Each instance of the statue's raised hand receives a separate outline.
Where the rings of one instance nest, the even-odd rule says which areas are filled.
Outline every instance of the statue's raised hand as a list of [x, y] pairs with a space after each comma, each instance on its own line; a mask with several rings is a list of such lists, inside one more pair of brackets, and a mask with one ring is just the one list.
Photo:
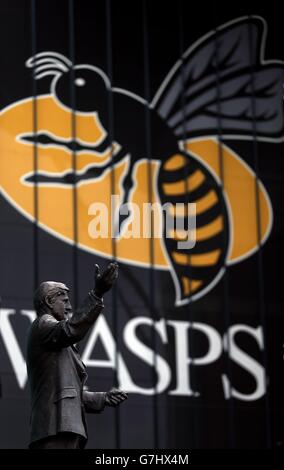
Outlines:
[[101, 298], [103, 297], [104, 293], [105, 293], [110, 290], [116, 280], [118, 276], [118, 264], [115, 262], [111, 262], [102, 274], [100, 273], [100, 269], [98, 264], [95, 265], [95, 284], [94, 291], [97, 296]]

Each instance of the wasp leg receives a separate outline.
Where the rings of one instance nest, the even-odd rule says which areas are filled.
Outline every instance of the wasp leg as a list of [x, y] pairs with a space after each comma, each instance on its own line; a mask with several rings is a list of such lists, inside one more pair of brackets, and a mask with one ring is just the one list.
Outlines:
[[122, 183], [122, 187], [124, 191], [123, 196], [122, 203], [119, 208], [115, 223], [115, 234], [116, 238], [119, 238], [122, 232], [124, 224], [128, 221], [132, 213], [131, 206], [129, 203], [130, 193], [133, 188], [135, 182], [133, 178], [133, 172], [134, 162], [132, 161], [132, 157], [130, 154], [130, 161], [128, 169]]
[[88, 169], [83, 175], [80, 175], [78, 179], [81, 181], [83, 179], [97, 178], [103, 175], [104, 172], [123, 159], [125, 155], [123, 149], [120, 149], [118, 153], [112, 156], [110, 160], [104, 165], [100, 166], [93, 166]]
[[102, 166], [98, 166], [94, 165], [89, 167], [84, 173], [77, 173], [73, 171], [69, 171], [62, 175], [55, 175], [46, 174], [43, 172], [38, 172], [28, 176], [25, 178], [25, 182], [41, 184], [40, 183], [48, 184], [50, 183], [70, 185], [76, 184], [82, 181], [86, 180], [99, 178], [109, 168], [123, 159], [125, 155], [122, 148], [117, 154], [113, 156], [111, 160], [106, 164]]

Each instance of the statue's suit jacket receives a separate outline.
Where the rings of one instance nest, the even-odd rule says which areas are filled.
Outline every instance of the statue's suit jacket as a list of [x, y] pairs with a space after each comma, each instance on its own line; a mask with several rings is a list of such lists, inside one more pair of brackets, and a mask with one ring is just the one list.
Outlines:
[[89, 412], [97, 413], [103, 410], [105, 405], [105, 393], [82, 391], [87, 378], [85, 367], [74, 344], [83, 338], [96, 320], [103, 308], [103, 303], [91, 291], [79, 310], [68, 320], [57, 321], [51, 314], [45, 313], [37, 317], [31, 326], [28, 339], [27, 354], [27, 368], [31, 394], [31, 432], [30, 443], [56, 434], [60, 432], [72, 432], [82, 436], [83, 447], [87, 440], [87, 428], [84, 413]]

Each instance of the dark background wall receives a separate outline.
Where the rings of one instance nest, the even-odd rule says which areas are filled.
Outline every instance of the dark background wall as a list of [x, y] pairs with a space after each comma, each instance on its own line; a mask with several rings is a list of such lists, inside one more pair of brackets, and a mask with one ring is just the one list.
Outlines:
[[[283, 143], [257, 141], [257, 170], [255, 166], [255, 139], [245, 140], [236, 138], [226, 139], [226, 144], [256, 171], [270, 198], [273, 210], [273, 224], [271, 234], [261, 249], [243, 261], [228, 267], [226, 273], [213, 289], [196, 301], [180, 307], [174, 307], [175, 291], [170, 273], [153, 265], [147, 268], [125, 262], [120, 262], [120, 276], [117, 290], [106, 299], [106, 322], [117, 346], [116, 353], [120, 354], [135, 384], [146, 389], [155, 388], [158, 379], [153, 367], [135, 354], [135, 344], [125, 338], [125, 328], [134, 318], [158, 320], [167, 333], [167, 340], [145, 324], [136, 329], [138, 340], [167, 360], [171, 376], [169, 385], [163, 392], [150, 395], [130, 392], [128, 401], [117, 413], [108, 408], [103, 415], [89, 417], [89, 448], [220, 448], [283, 447], [283, 308], [281, 271], [283, 262]], [[205, 34], [230, 21], [246, 15], [258, 15], [264, 18], [268, 27], [264, 57], [284, 61], [279, 10], [268, 7], [237, 5], [227, 7], [182, 1], [173, 2], [113, 1], [24, 1], [10, 0], [0, 5], [0, 106], [1, 110], [19, 100], [49, 92], [49, 77], [34, 82], [24, 62], [37, 51], [55, 51], [75, 59], [75, 63], [95, 65], [111, 77], [113, 86], [130, 91], [150, 101], [165, 77], [184, 51]], [[3, 194], [0, 198], [0, 287], [1, 301], [0, 375], [1, 385], [0, 408], [0, 448], [24, 448], [28, 442], [29, 400], [28, 385], [20, 386], [19, 381], [24, 374], [25, 342], [30, 320], [23, 310], [33, 310], [32, 297], [35, 286], [43, 280], [56, 279], [66, 283], [70, 288], [74, 304], [78, 303], [92, 286], [94, 263], [106, 266], [107, 258], [93, 254], [61, 240], [37, 226], [20, 213]], [[177, 386], [178, 369], [177, 362], [178, 344], [182, 339], [172, 321], [189, 324], [185, 334], [189, 342], [188, 354], [197, 361], [181, 365], [180, 374], [189, 374], [194, 396], [170, 394]], [[223, 337], [233, 325], [247, 326], [264, 337], [264, 350], [252, 333], [239, 333], [234, 339], [240, 350], [256, 361], [246, 370], [247, 357], [232, 358], [224, 346]], [[252, 370], [258, 371], [257, 366], [263, 369], [267, 390], [260, 398], [251, 400], [226, 397], [222, 375], [229, 377], [233, 388], [248, 397], [256, 389], [256, 382]], [[108, 390], [118, 377], [109, 363], [102, 367], [88, 367], [90, 389]], [[215, 353], [220, 343], [220, 355], [211, 363], [198, 365], [198, 358], [206, 356], [209, 345], [208, 337], [198, 329], [197, 323], [214, 329], [216, 336]], [[89, 359], [110, 361], [106, 344], [100, 338], [94, 346]], [[131, 133], [135, 133], [136, 118], [122, 111], [122, 118]], [[2, 145], [0, 159], [0, 178], [6, 167], [3, 162], [13, 158]], [[3, 119], [0, 123], [0, 141], [9, 131]], [[4, 309], [11, 309], [9, 330]], [[150, 352], [149, 357], [156, 365], [157, 356]], [[84, 354], [88, 337], [80, 347]], [[15, 364], [19, 365], [18, 381], [15, 372]], [[8, 342], [15, 355], [9, 355]]]

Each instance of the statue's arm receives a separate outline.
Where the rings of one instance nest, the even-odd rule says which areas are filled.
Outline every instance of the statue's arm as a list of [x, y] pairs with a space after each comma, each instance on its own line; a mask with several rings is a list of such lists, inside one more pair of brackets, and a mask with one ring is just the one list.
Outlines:
[[118, 406], [128, 398], [128, 396], [126, 392], [117, 388], [113, 388], [107, 392], [97, 392], [83, 391], [83, 400], [85, 411], [91, 413], [98, 413], [103, 410], [105, 406], [114, 407]]
[[103, 392], [97, 392], [83, 391], [83, 400], [84, 408], [87, 413], [99, 413], [104, 410], [106, 402], [105, 398], [107, 393]]
[[107, 392], [93, 392], [83, 391], [83, 401], [86, 413], [99, 413], [103, 410], [105, 406], [110, 406], [115, 407], [119, 405], [125, 401], [128, 397], [127, 393], [122, 390], [113, 387]]

